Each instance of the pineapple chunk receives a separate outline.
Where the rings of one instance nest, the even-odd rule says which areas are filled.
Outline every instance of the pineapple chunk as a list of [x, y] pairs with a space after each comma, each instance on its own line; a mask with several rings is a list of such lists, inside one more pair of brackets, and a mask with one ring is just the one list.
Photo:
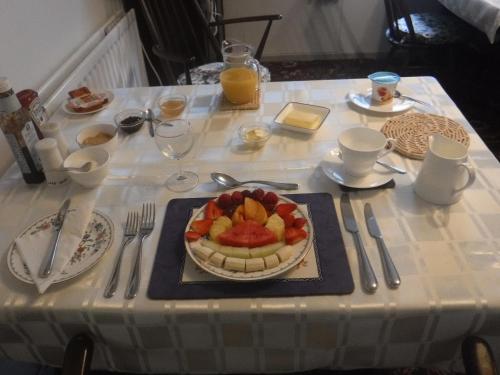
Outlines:
[[266, 227], [274, 233], [279, 241], [282, 241], [284, 236], [285, 229], [285, 225], [284, 221], [278, 214], [274, 213], [269, 217], [267, 222]]
[[232, 221], [226, 216], [220, 216], [215, 220], [210, 228], [209, 235], [210, 239], [218, 243], [217, 237], [222, 233], [223, 233], [232, 227]]

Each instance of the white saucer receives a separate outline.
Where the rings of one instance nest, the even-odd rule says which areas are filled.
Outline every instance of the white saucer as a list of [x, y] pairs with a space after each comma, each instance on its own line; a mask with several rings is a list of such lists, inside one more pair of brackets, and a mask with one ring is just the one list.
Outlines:
[[374, 101], [373, 102], [371, 96], [372, 90], [368, 89], [363, 93], [358, 93], [350, 92], [348, 95], [348, 99], [356, 106], [365, 110], [380, 113], [398, 113], [406, 111], [413, 107], [414, 103], [409, 100], [398, 98], [394, 98], [387, 103], [382, 104]]
[[353, 188], [371, 188], [383, 185], [392, 179], [394, 173], [379, 165], [375, 165], [372, 173], [366, 176], [360, 177], [351, 176], [344, 171], [342, 161], [338, 156], [338, 150], [334, 149], [327, 153], [327, 154], [320, 164], [321, 167], [326, 176], [335, 182], [341, 185]]

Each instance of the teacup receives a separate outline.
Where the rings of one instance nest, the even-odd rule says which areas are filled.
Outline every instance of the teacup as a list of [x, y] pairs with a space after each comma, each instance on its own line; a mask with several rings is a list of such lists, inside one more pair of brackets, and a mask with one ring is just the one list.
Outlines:
[[387, 138], [379, 131], [368, 128], [360, 127], [355, 127], [347, 130], [341, 133], [338, 139], [339, 148], [342, 154], [343, 166], [345, 172], [350, 175], [357, 177], [366, 176], [371, 172], [376, 161], [394, 150], [397, 141], [391, 138]]
[[368, 76], [372, 83], [372, 100], [377, 102], [382, 103], [386, 102], [392, 99], [396, 90], [397, 85], [400, 80], [400, 76], [394, 73], [390, 72], [376, 72]]

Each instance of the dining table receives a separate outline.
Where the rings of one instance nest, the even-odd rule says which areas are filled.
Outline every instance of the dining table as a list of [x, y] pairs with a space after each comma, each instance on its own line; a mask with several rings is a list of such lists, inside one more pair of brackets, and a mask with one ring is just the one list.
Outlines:
[[497, 36], [500, 25], [500, 0], [438, 0], [442, 5], [459, 17], [481, 31], [485, 33], [489, 40], [492, 44], [499, 40]]
[[[60, 124], [72, 152], [78, 148], [75, 138], [80, 130], [93, 123], [113, 123], [114, 115], [128, 108], [152, 109], [158, 114], [157, 97], [167, 94], [185, 94], [189, 100], [181, 117], [190, 122], [194, 138], [193, 148], [181, 161], [167, 159], [157, 147], [145, 124], [136, 134], [119, 133], [118, 146], [111, 159], [109, 173], [95, 191], [95, 210], [108, 219], [112, 242], [103, 257], [66, 280], [53, 284], [42, 294], [12, 267], [12, 243], [25, 228], [44, 215], [56, 213], [62, 202], [81, 188], [72, 182], [58, 186], [25, 184], [15, 164], [0, 178], [0, 250], [2, 257], [0, 284], [0, 357], [61, 367], [66, 344], [73, 336], [86, 331], [96, 343], [92, 368], [145, 373], [276, 373], [323, 369], [430, 367], [455, 370], [461, 368], [460, 343], [469, 335], [481, 335], [497, 350], [500, 345], [500, 164], [435, 77], [403, 77], [397, 89], [430, 105], [416, 104], [406, 112], [446, 116], [461, 125], [469, 137], [468, 162], [476, 171], [476, 180], [457, 203], [445, 206], [428, 203], [415, 194], [413, 184], [423, 162], [394, 152], [383, 160], [406, 170], [407, 174], [391, 174], [392, 185], [369, 189], [352, 189], [348, 192], [361, 238], [379, 284], [375, 293], [367, 293], [362, 286], [354, 238], [341, 221], [340, 201], [345, 189], [326, 175], [321, 166], [327, 154], [337, 147], [338, 134], [349, 128], [363, 127], [377, 130], [401, 113], [381, 113], [358, 108], [347, 99], [350, 92], [364, 93], [371, 88], [369, 79], [350, 79], [262, 83], [258, 109], [220, 110], [221, 86], [205, 85], [112, 89], [113, 98], [104, 110], [88, 115], [69, 115], [62, 105], [49, 120]], [[254, 184], [247, 188], [261, 187], [307, 205], [308, 196], [320, 196], [322, 200], [316, 206], [333, 224], [330, 233], [320, 232], [322, 223], [318, 215], [312, 248], [323, 246], [323, 255], [311, 250], [301, 262], [285, 274], [275, 276], [284, 295], [271, 293], [259, 282], [220, 279], [201, 270], [186, 253], [182, 238], [189, 216], [169, 214], [170, 207], [197, 208], [208, 198], [220, 195], [224, 190], [209, 178], [212, 172], [224, 172], [242, 181], [254, 179], [298, 183], [297, 191], [286, 191]], [[125, 250], [117, 292], [111, 299], [103, 296], [123, 235], [127, 213], [132, 209], [139, 212], [144, 202], [155, 202], [155, 228], [144, 242], [140, 284], [136, 298], [124, 299], [127, 278], [131, 271], [137, 242]], [[288, 102], [308, 103], [330, 109], [326, 119], [314, 134], [304, 134], [281, 128], [273, 119]], [[370, 203], [401, 280], [399, 288], [387, 287], [376, 241], [369, 235], [363, 216], [364, 203]], [[268, 123], [273, 134], [263, 147], [251, 150], [239, 147], [238, 130], [242, 123]], [[178, 169], [178, 163], [199, 176], [199, 184], [189, 192], [179, 193], [166, 189], [165, 180]], [[328, 276], [337, 280], [326, 293], [310, 287]], [[237, 293], [225, 292], [235, 285]], [[340, 256], [330, 256], [336, 248]], [[174, 238], [175, 227], [181, 236]]]

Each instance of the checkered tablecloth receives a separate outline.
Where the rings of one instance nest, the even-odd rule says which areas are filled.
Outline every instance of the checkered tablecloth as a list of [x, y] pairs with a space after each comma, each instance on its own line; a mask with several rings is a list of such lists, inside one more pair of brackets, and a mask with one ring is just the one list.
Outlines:
[[[410, 171], [407, 175], [395, 175], [396, 187], [391, 189], [350, 193], [366, 249], [381, 285], [374, 295], [366, 295], [360, 287], [357, 257], [352, 236], [341, 227], [355, 284], [355, 291], [352, 295], [273, 298], [202, 300], [148, 300], [146, 292], [160, 234], [158, 229], [144, 243], [143, 278], [137, 298], [125, 301], [123, 295], [132, 257], [132, 251], [126, 252], [122, 269], [122, 281], [115, 297], [105, 300], [102, 295], [122, 234], [122, 224], [130, 207], [140, 208], [143, 201], [156, 201], [158, 228], [170, 198], [212, 196], [218, 191], [208, 174], [214, 170], [226, 172], [242, 179], [253, 177], [300, 183], [299, 193], [331, 192], [337, 207], [341, 190], [317, 168], [322, 156], [334, 146], [340, 131], [356, 125], [379, 129], [388, 117], [355, 111], [345, 100], [349, 90], [363, 91], [369, 88], [368, 80], [346, 80], [264, 83], [261, 108], [255, 111], [218, 112], [215, 106], [220, 88], [215, 85], [141, 88], [114, 90], [115, 98], [107, 109], [94, 115], [69, 117], [61, 111], [53, 117], [61, 123], [72, 147], [76, 148], [74, 137], [82, 127], [95, 122], [110, 122], [121, 109], [153, 107], [158, 95], [169, 92], [182, 92], [189, 96], [188, 108], [183, 115], [191, 121], [196, 137], [194, 148], [183, 161], [183, 168], [197, 172], [201, 183], [195, 190], [184, 194], [171, 193], [164, 185], [167, 176], [177, 169], [177, 163], [163, 158], [144, 126], [139, 133], [120, 139], [120, 146], [112, 158], [110, 174], [98, 189], [96, 208], [111, 217], [115, 225], [115, 243], [96, 266], [76, 279], [52, 287], [40, 296], [35, 287], [20, 282], [10, 274], [5, 261], [8, 245], [22, 229], [37, 218], [55, 211], [72, 187], [26, 186], [15, 165], [0, 179], [0, 249], [2, 256], [0, 284], [0, 357], [60, 366], [65, 345], [72, 336], [82, 331], [91, 332], [97, 343], [94, 367], [136, 372], [201, 372], [264, 373], [302, 370], [321, 367], [337, 368], [411, 366], [422, 365], [453, 367], [459, 363], [459, 346], [464, 335], [475, 333], [483, 334], [495, 345], [500, 344], [500, 230], [500, 169], [497, 161], [435, 79], [428, 77], [409, 77], [402, 80], [400, 91], [432, 103], [435, 113], [448, 116], [465, 126], [471, 138], [470, 161], [477, 170], [477, 181], [464, 194], [460, 202], [450, 207], [437, 207], [424, 202], [413, 193], [412, 183], [422, 163], [392, 154], [388, 159]], [[275, 129], [264, 149], [244, 154], [234, 147], [238, 127], [244, 122], [259, 121], [270, 122], [288, 100], [327, 106], [332, 110], [320, 130], [311, 137]], [[398, 291], [386, 288], [375, 241], [369, 236], [363, 221], [362, 207], [366, 201], [372, 204], [388, 247], [403, 280]], [[420, 107], [413, 111], [431, 110]]]

